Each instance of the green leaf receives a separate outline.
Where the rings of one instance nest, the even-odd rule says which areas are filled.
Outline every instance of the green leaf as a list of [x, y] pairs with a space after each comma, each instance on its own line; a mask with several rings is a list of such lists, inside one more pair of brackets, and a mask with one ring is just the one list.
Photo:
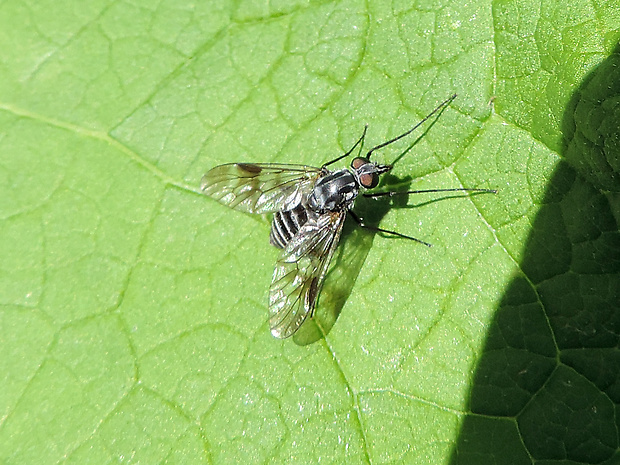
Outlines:
[[[0, 278], [0, 462], [5, 463], [447, 463], [618, 463], [620, 389], [618, 343], [620, 331], [620, 128], [620, 11], [616, 2], [500, 0], [494, 2], [274, 1], [52, 2], [0, 2]], [[361, 202], [356, 206], [369, 222], [431, 242], [433, 248], [348, 227], [317, 312], [324, 335], [309, 326], [294, 340], [273, 340], [267, 326], [267, 290], [278, 251], [268, 245], [269, 219], [236, 213], [199, 194], [200, 177], [213, 165], [234, 161], [320, 164], [348, 150], [368, 123], [367, 148], [406, 131], [455, 91], [459, 96], [440, 116], [409, 137], [377, 152], [377, 161], [398, 161], [380, 188], [412, 189], [464, 187], [498, 188], [498, 195], [423, 195]]]

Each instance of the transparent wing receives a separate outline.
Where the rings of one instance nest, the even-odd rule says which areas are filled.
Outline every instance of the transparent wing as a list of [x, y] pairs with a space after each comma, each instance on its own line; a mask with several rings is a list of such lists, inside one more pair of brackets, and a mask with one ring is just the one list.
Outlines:
[[286, 338], [292, 336], [299, 328], [308, 316], [312, 314], [323, 284], [328, 267], [339, 240], [346, 215], [346, 211], [323, 214], [315, 220], [309, 220], [288, 243], [277, 262], [269, 292], [269, 321], [272, 335], [279, 338]]
[[205, 194], [232, 208], [246, 212], [260, 214], [293, 208], [299, 203], [304, 193], [309, 193], [321, 170], [317, 168], [303, 165], [281, 164], [266, 164], [235, 163], [215, 166], [202, 177], [201, 189]]

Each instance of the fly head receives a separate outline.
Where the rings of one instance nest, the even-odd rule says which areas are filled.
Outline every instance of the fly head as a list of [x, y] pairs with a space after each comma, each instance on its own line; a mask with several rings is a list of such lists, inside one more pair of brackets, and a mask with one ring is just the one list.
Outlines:
[[388, 172], [392, 169], [392, 165], [383, 165], [372, 162], [367, 158], [361, 157], [357, 157], [352, 160], [351, 166], [354, 175], [360, 186], [361, 186], [367, 189], [372, 189], [378, 185], [380, 175], [384, 173]]

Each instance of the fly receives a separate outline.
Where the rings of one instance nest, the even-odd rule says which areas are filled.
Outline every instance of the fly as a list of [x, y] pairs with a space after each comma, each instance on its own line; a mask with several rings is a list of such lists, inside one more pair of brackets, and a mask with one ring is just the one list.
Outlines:
[[[282, 250], [277, 261], [269, 291], [269, 322], [272, 335], [278, 338], [287, 338], [293, 335], [308, 317], [312, 317], [331, 260], [339, 240], [347, 213], [363, 228], [415, 241], [430, 247], [430, 243], [396, 232], [368, 225], [352, 211], [355, 200], [361, 191], [378, 186], [380, 175], [389, 172], [393, 166], [380, 164], [370, 160], [374, 152], [407, 136], [453, 100], [455, 94], [435, 108], [430, 114], [408, 131], [369, 150], [364, 157], [354, 157], [350, 169], [330, 170], [329, 166], [351, 155], [358, 146], [362, 148], [367, 128], [349, 151], [319, 167], [290, 164], [264, 163], [234, 163], [215, 166], [202, 177], [201, 189], [205, 194], [234, 209], [253, 214], [274, 213], [269, 242]], [[436, 192], [497, 192], [490, 189], [455, 188], [394, 192], [362, 193], [367, 197]]]

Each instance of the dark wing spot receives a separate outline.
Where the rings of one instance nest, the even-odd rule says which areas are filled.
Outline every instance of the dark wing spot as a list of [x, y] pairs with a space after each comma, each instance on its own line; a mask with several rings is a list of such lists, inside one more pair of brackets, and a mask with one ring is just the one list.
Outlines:
[[318, 295], [319, 277], [314, 277], [311, 282], [308, 291], [306, 295], [306, 307], [311, 308], [311, 312], [310, 316], [314, 315], [314, 308]]
[[255, 164], [243, 163], [237, 163], [237, 166], [239, 170], [244, 171], [251, 174], [258, 174], [262, 171], [261, 167]]

